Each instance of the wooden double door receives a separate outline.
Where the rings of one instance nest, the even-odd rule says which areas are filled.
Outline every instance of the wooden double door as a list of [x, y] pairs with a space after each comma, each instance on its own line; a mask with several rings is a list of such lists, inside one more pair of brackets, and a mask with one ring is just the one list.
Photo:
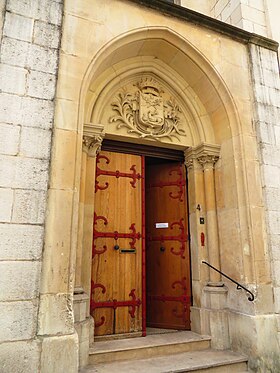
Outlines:
[[97, 157], [95, 191], [95, 209], [93, 221], [91, 312], [95, 321], [95, 335], [107, 335], [140, 332], [145, 336], [146, 326], [173, 329], [190, 329], [190, 314], [191, 296], [186, 184], [185, 168], [182, 162], [164, 160], [160, 158], [106, 151], [101, 151]]

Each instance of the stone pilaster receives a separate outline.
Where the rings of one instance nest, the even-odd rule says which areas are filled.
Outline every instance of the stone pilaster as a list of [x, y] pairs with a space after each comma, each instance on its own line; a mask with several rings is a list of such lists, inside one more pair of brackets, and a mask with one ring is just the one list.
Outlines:
[[74, 310], [75, 328], [77, 332], [79, 340], [79, 357], [80, 367], [86, 366], [88, 362], [89, 348], [90, 342], [93, 331], [93, 320], [89, 313], [90, 293], [91, 269], [92, 241], [92, 225], [94, 209], [94, 187], [96, 163], [96, 156], [100, 149], [104, 135], [104, 126], [96, 124], [84, 124], [83, 142], [82, 165], [80, 187], [79, 216], [78, 237], [78, 241], [76, 261], [75, 286], [74, 297]]
[[202, 260], [208, 261], [219, 270], [220, 268], [220, 260], [216, 206], [215, 186], [214, 179], [214, 167], [219, 157], [220, 146], [216, 145], [202, 144], [197, 147], [192, 149], [188, 149], [185, 153], [185, 163], [188, 169], [189, 201], [191, 241], [192, 265], [193, 304], [191, 313], [192, 321], [192, 330], [199, 333], [211, 335], [213, 348], [224, 349], [229, 348], [229, 339], [228, 316], [226, 309], [227, 301], [227, 289], [220, 281], [220, 274], [201, 264]]
[[[212, 147], [211, 152], [208, 144], [207, 148], [204, 144], [200, 149], [197, 160], [202, 165], [203, 169], [204, 178], [205, 200], [206, 217], [207, 225], [207, 236], [208, 256], [210, 264], [220, 270], [220, 255], [219, 250], [218, 227], [217, 223], [216, 202], [215, 190], [214, 175], [214, 166], [220, 156], [214, 153], [218, 150], [217, 147], [214, 152]], [[210, 271], [210, 283], [217, 284], [220, 280], [220, 274], [214, 270]]]

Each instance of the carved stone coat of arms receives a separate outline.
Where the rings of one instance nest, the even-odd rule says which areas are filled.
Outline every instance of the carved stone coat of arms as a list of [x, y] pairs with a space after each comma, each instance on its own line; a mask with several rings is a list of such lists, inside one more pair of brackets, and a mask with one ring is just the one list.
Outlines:
[[173, 137], [180, 139], [180, 136], [186, 136], [185, 130], [180, 127], [180, 107], [176, 104], [175, 99], [171, 97], [169, 100], [165, 100], [162, 95], [164, 92], [155, 79], [151, 78], [146, 78], [141, 80], [134, 85], [137, 89], [135, 93], [129, 93], [125, 89], [117, 95], [116, 99], [112, 104], [112, 108], [117, 114], [110, 118], [110, 122], [116, 122], [118, 128], [124, 127], [128, 128], [128, 132], [137, 134], [140, 138], [150, 138], [158, 140], [165, 137], [169, 138], [171, 141]]

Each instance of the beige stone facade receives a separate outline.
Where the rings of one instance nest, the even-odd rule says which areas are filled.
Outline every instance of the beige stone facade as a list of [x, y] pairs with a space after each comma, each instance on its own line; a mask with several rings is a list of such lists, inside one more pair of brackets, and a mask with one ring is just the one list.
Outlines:
[[[257, 1], [181, 1], [181, 5], [167, 4], [164, 0], [142, 1], [116, 0], [49, 0], [39, 5], [34, 2], [10, 0], [0, 2], [3, 12], [1, 52], [1, 107], [0, 147], [3, 164], [0, 169], [0, 247], [0, 321], [0, 370], [6, 373], [27, 372], [78, 372], [78, 368], [87, 365], [90, 344], [94, 343], [94, 322], [89, 312], [95, 169], [96, 156], [104, 138], [183, 151], [188, 172], [193, 304], [191, 308], [192, 332], [211, 335], [213, 348], [240, 351], [249, 357], [249, 367], [256, 372], [276, 372], [280, 370], [279, 352], [280, 348], [280, 162], [280, 122], [279, 68], [277, 60], [277, 43], [267, 37], [279, 38], [273, 8], [269, 0]], [[162, 133], [142, 132], [125, 116], [133, 114], [133, 105], [126, 106], [125, 92], [133, 96], [140, 91], [144, 81], [162, 91], [161, 96], [169, 106], [169, 127]], [[255, 296], [254, 302], [248, 301], [248, 294], [201, 262], [207, 261], [248, 288]], [[240, 28], [206, 18], [204, 14]], [[205, 246], [201, 245], [201, 232], [206, 236]], [[200, 218], [205, 218], [205, 225], [200, 225]], [[256, 6], [254, 13], [247, 9]]]

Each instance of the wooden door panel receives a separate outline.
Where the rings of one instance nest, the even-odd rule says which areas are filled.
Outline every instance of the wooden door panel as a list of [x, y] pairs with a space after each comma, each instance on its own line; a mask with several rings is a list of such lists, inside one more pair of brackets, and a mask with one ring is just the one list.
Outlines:
[[[141, 203], [141, 157], [139, 156], [109, 152], [101, 152], [97, 159], [94, 229], [93, 242], [91, 312], [97, 323], [95, 330], [95, 335], [126, 333], [141, 330], [141, 308], [142, 288], [141, 284], [142, 230]], [[122, 253], [122, 250], [129, 250], [130, 252]], [[134, 248], [135, 253], [131, 253]]]
[[[186, 198], [186, 178], [184, 166], [180, 163], [171, 163], [147, 165], [146, 172], [146, 221], [147, 241], [146, 258], [147, 280], [147, 326], [181, 329], [186, 329], [190, 328], [190, 302], [191, 298], [190, 285], [190, 268], [188, 242], [188, 228]], [[169, 226], [161, 229], [155, 225], [158, 223], [164, 223]]]

